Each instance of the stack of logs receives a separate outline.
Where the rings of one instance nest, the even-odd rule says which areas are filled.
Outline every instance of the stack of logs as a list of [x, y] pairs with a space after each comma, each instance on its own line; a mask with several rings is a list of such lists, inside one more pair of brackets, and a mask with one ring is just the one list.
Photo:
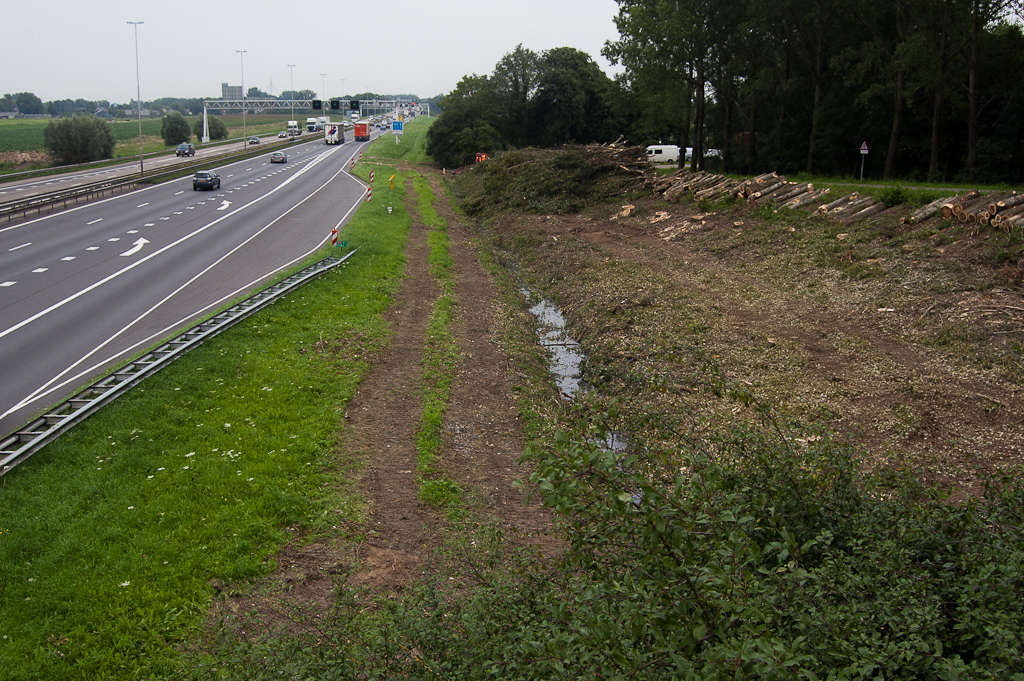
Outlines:
[[[703, 172], [692, 173], [683, 168], [655, 181], [655, 191], [663, 194], [666, 199], [672, 199], [689, 193], [697, 200], [707, 199], [740, 198], [756, 205], [768, 203], [792, 209], [813, 207], [816, 214], [830, 216], [848, 225], [881, 212], [887, 208], [882, 201], [870, 196], [861, 197], [857, 191], [823, 204], [829, 197], [829, 189], [815, 190], [811, 183], [792, 183], [776, 173], [767, 173], [751, 179], [738, 180]], [[1024, 226], [1024, 194], [1010, 192], [982, 197], [974, 190], [962, 196], [941, 198], [902, 219], [903, 223], [915, 224], [939, 214], [946, 219], [955, 219], [962, 223], [975, 223], [997, 227], [1008, 233], [1016, 226]]]
[[955, 220], [962, 224], [973, 223], [997, 227], [1008, 234], [1015, 225], [1024, 225], [1024, 194], [1009, 192], [981, 197], [976, 189], [961, 196], [933, 203], [911, 216], [913, 218], [929, 210], [928, 218], [937, 213], [944, 219]]
[[696, 200], [713, 200], [726, 197], [743, 199], [755, 205], [770, 203], [787, 208], [796, 209], [814, 206], [817, 213], [833, 217], [845, 223], [851, 223], [867, 218], [885, 209], [884, 203], [872, 197], [861, 197], [856, 192], [827, 203], [820, 203], [830, 197], [828, 189], [815, 190], [813, 184], [788, 182], [785, 177], [774, 172], [761, 175], [752, 179], [738, 180], [703, 172], [692, 173], [681, 169], [661, 178], [656, 183], [656, 191], [660, 191], [668, 200], [690, 192]]

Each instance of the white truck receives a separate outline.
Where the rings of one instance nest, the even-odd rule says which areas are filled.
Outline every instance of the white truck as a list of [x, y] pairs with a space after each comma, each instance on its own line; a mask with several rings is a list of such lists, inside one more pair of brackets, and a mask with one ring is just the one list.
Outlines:
[[342, 124], [338, 122], [333, 123], [329, 122], [324, 125], [325, 140], [325, 144], [330, 145], [344, 144], [345, 140], [344, 128]]
[[297, 121], [292, 120], [287, 122], [287, 134], [290, 136], [296, 136], [300, 135], [302, 131]]
[[317, 130], [324, 129], [328, 125], [332, 123], [329, 116], [321, 116], [317, 118]]
[[315, 132], [317, 129], [317, 117], [308, 117], [305, 121], [306, 125], [305, 125], [307, 132]]

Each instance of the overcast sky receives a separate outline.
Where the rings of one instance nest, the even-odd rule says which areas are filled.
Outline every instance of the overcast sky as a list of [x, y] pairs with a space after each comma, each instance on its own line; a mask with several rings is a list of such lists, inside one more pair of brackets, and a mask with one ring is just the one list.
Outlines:
[[465, 74], [489, 75], [500, 58], [520, 45], [537, 52], [557, 47], [573, 47], [587, 53], [611, 77], [617, 71], [599, 53], [605, 41], [618, 38], [613, 20], [618, 7], [616, 0], [383, 0], [378, 2], [229, 0], [189, 3], [164, 0], [6, 2], [1, 14], [5, 28], [0, 45], [0, 95], [30, 91], [45, 101], [80, 98], [125, 103], [136, 97], [135, 28], [125, 22], [138, 21], [138, 57], [142, 101], [163, 97], [218, 98], [224, 82], [238, 86], [243, 76], [246, 89], [254, 86], [276, 95], [291, 89], [310, 89], [329, 97], [362, 93], [409, 94], [427, 97], [450, 92]]

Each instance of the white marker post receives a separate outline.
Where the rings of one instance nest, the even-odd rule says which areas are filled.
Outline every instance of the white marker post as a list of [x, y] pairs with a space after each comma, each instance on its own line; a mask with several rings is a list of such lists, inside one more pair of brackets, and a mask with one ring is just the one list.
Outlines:
[[869, 151], [868, 145], [865, 140], [860, 147], [860, 153], [862, 157], [862, 162], [860, 178], [862, 182], [864, 178], [864, 168], [865, 158]]

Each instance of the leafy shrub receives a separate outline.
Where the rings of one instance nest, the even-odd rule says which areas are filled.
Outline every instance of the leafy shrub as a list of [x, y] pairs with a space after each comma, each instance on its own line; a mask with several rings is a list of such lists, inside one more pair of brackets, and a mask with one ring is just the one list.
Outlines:
[[179, 112], [173, 111], [162, 118], [161, 132], [161, 136], [167, 146], [174, 146], [188, 141], [191, 136], [191, 131], [185, 118]]
[[[224, 122], [218, 116], [208, 116], [207, 121], [209, 136], [210, 140], [223, 140], [228, 138], [228, 129]], [[203, 134], [203, 120], [200, 116], [193, 125], [192, 131], [196, 138], [201, 141]]]
[[43, 132], [45, 148], [59, 165], [69, 165], [111, 158], [116, 142], [110, 125], [104, 121], [89, 115], [78, 115], [73, 117], [50, 121]]

